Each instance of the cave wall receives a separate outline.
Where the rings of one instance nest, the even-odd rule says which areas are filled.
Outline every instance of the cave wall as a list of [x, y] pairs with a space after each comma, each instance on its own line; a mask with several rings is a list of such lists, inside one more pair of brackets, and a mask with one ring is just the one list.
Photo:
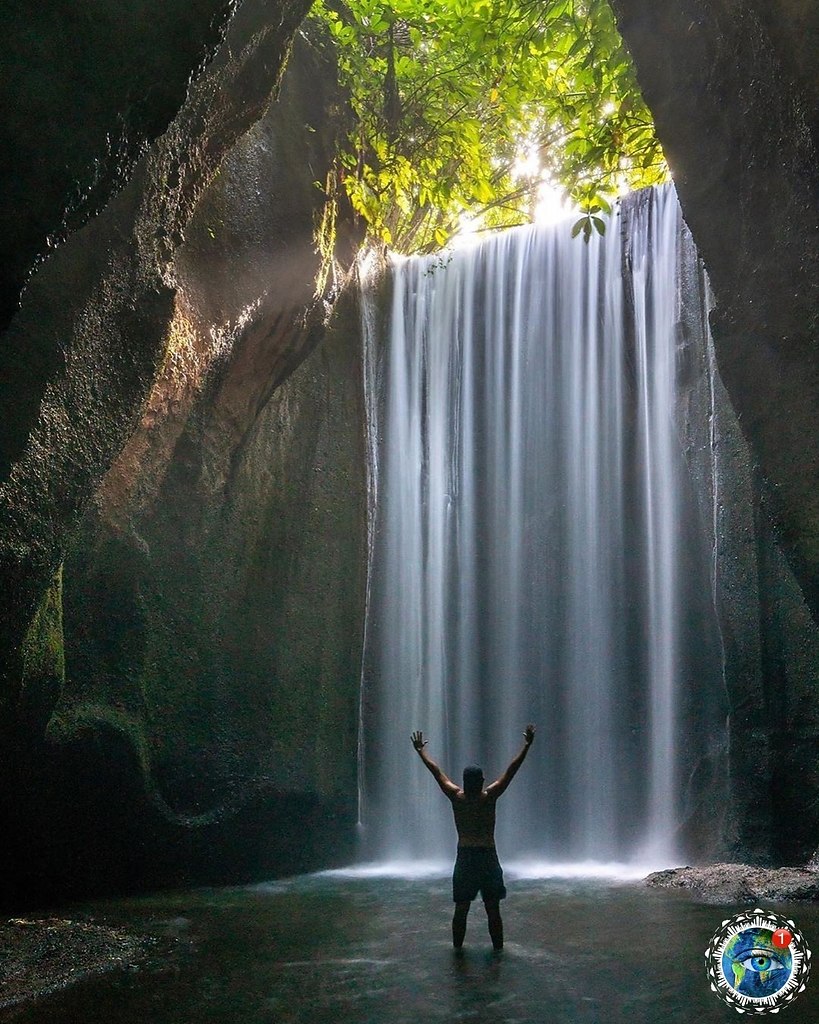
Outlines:
[[776, 3], [739, 3], [734, 0], [611, 0], [621, 31], [634, 59], [639, 81], [670, 165], [686, 219], [707, 267], [717, 302], [711, 318], [718, 367], [751, 450], [761, 499], [815, 619], [819, 621], [819, 433], [814, 429], [819, 393], [819, 168], [816, 147], [816, 52], [809, 46], [819, 27], [815, 6], [803, 0], [782, 0]]
[[[129, 180], [100, 214], [77, 231], [42, 264], [27, 286], [22, 306], [2, 338], [3, 352], [20, 354], [12, 361], [20, 374], [4, 369], [4, 390], [25, 396], [37, 415], [24, 414], [0, 466], [0, 571], [7, 584], [0, 599], [0, 708], [12, 707], [20, 677], [19, 646], [38, 602], [61, 561], [67, 541], [108, 468], [138, 424], [154, 380], [179, 347], [178, 293], [172, 263], [198, 202], [228, 151], [265, 111], [278, 82], [295, 31], [308, 5], [307, 0], [284, 0], [273, 7], [259, 2], [242, 5], [242, 17], [234, 18], [222, 47], [188, 90], [184, 104], [168, 128], [139, 161]], [[26, 369], [42, 363], [56, 369], [33, 380]]]
[[1, 900], [6, 905], [157, 885], [234, 880], [325, 865], [350, 853], [356, 801], [356, 744], [364, 582], [364, 466], [357, 305], [352, 292], [343, 292], [338, 261], [349, 261], [359, 239], [331, 190], [333, 158], [348, 115], [327, 46], [307, 29], [291, 42], [306, 4], [271, 5], [248, 0], [231, 20], [224, 45], [194, 84], [180, 113], [101, 214], [75, 233], [39, 268], [5, 339], [20, 347], [58, 344], [63, 366], [48, 384], [36, 424], [0, 489], [0, 560], [4, 574], [0, 727], [6, 755], [0, 772]]
[[819, 435], [815, 427], [819, 398], [819, 188], [816, 51], [819, 13], [808, 0], [778, 0], [774, 3], [738, 3], [733, 0], [612, 0], [619, 26], [634, 59], [640, 83], [670, 165], [683, 210], [713, 286], [713, 354], [680, 351], [691, 380], [688, 452], [706, 498], [702, 515], [715, 518], [716, 597], [725, 648], [725, 686], [728, 697], [729, 806], [725, 819], [725, 854], [740, 859], [793, 863], [807, 859], [819, 836], [819, 629]]
[[[709, 538], [711, 587], [720, 630], [722, 672], [718, 678], [701, 678], [695, 692], [697, 703], [712, 703], [718, 696], [723, 720], [710, 717], [710, 751], [689, 781], [689, 790], [701, 799], [692, 803], [686, 825], [694, 860], [725, 859], [767, 864], [804, 863], [815, 849], [819, 800], [819, 701], [815, 682], [819, 674], [819, 631], [791, 567], [782, 550], [761, 499], [752, 454], [720, 375], [707, 322], [713, 299], [702, 262], [695, 253], [681, 287], [687, 297], [678, 331], [678, 390], [677, 425], [693, 491], [698, 501], [702, 535]], [[686, 230], [680, 243], [691, 252], [694, 242]]]
[[[16, 712], [29, 740], [4, 775], [3, 905], [157, 887], [247, 880], [331, 865], [352, 857], [357, 794], [357, 740], [365, 559], [365, 488], [357, 308], [352, 295], [319, 346], [262, 406], [234, 458], [229, 481], [204, 511], [195, 490], [176, 491], [124, 522], [109, 520], [103, 494], [85, 517], [28, 633], [24, 684]], [[197, 435], [206, 412], [200, 409], [188, 429]]]
[[754, 469], [754, 459], [711, 351], [700, 363], [708, 378], [707, 393], [700, 393], [701, 406], [693, 408], [703, 431], [711, 407], [714, 430], [710, 454], [710, 498], [714, 503], [715, 591], [725, 653], [724, 684], [728, 694], [728, 787], [723, 851], [729, 859], [764, 864], [800, 864], [807, 861], [816, 847], [819, 822], [819, 630], [769, 517]]
[[[80, 750], [102, 770], [127, 750], [134, 773], [128, 787], [141, 793], [129, 832], [139, 834], [138, 884], [238, 880], [326, 866], [352, 856], [357, 788], [357, 731], [365, 565], [365, 492], [359, 349], [353, 301], [318, 347], [262, 406], [231, 459], [229, 478], [206, 501], [172, 462], [165, 488], [154, 505], [112, 523], [102, 502], [77, 532], [62, 573], [65, 682], [46, 726], [46, 741], [58, 749]], [[209, 410], [199, 407], [193, 413], [176, 458], [202, 443]], [[97, 782], [97, 814], [107, 822], [119, 795]], [[88, 822], [73, 817], [72, 829]]]
[[[126, 178], [142, 147], [164, 132], [183, 103], [190, 79], [220, 41], [232, 5], [226, 0], [121, 0], [116, 5], [104, 0], [91, 0], [81, 5], [65, 3], [4, 4], [0, 10], [0, 31], [3, 40], [2, 117], [0, 124], [0, 332], [6, 328], [14, 313], [28, 272], [49, 246], [101, 209]], [[0, 450], [6, 458], [12, 430], [21, 431], [23, 441], [47, 377], [46, 363], [53, 353], [37, 353], [43, 364], [31, 378], [41, 384], [24, 392], [9, 387], [12, 375], [27, 371], [25, 352], [0, 349], [0, 405], [15, 412], [3, 420]], [[29, 415], [22, 415], [24, 400], [35, 403]]]

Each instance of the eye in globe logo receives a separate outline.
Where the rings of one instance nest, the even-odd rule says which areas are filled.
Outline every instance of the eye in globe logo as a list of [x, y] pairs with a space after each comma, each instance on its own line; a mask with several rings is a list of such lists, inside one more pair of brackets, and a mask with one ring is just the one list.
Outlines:
[[705, 953], [707, 972], [713, 991], [729, 1005], [741, 1013], [776, 1013], [804, 990], [809, 976], [811, 953], [803, 937], [792, 920], [758, 909], [726, 919], [715, 933]]

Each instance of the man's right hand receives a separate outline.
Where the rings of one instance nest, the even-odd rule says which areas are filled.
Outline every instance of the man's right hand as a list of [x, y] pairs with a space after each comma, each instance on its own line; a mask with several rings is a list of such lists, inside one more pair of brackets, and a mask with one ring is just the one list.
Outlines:
[[414, 748], [419, 754], [428, 741], [424, 741], [422, 731], [418, 731], [411, 734], [411, 740]]
[[535, 728], [533, 724], [528, 724], [525, 729], [524, 734], [524, 740], [527, 747], [531, 745], [533, 741], [535, 734]]

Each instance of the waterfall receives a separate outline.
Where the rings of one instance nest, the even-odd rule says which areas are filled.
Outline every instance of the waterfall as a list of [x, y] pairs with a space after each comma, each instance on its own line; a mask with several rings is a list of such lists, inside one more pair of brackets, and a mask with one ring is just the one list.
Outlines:
[[374, 510], [363, 730], [366, 735], [366, 829], [369, 855], [395, 859], [442, 858], [455, 846], [450, 807], [412, 750], [409, 733], [422, 728], [432, 756], [457, 783], [465, 763], [482, 764], [488, 782], [499, 774], [520, 746], [523, 726], [533, 720], [539, 731], [527, 762], [499, 805], [497, 840], [502, 857], [558, 861], [674, 860], [680, 811], [682, 762], [691, 756], [680, 726], [680, 700], [697, 668], [686, 654], [682, 626], [713, 615], [708, 575], [694, 582], [682, 567], [691, 502], [685, 500], [685, 474], [675, 427], [675, 356], [681, 297], [679, 279], [681, 218], [675, 193], [668, 187], [626, 204], [589, 243], [570, 237], [570, 224], [509, 230], [471, 247], [435, 256], [392, 260], [384, 331], [377, 330], [377, 291], [364, 289], [369, 387], [368, 417], [378, 490]]

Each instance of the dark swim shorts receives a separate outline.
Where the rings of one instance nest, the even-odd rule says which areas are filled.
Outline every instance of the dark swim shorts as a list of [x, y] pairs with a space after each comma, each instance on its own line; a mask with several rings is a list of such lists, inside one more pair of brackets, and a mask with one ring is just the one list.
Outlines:
[[502, 871], [495, 849], [486, 847], [459, 847], [453, 874], [453, 903], [465, 902], [474, 900], [480, 890], [483, 900], [503, 899], [506, 895]]

